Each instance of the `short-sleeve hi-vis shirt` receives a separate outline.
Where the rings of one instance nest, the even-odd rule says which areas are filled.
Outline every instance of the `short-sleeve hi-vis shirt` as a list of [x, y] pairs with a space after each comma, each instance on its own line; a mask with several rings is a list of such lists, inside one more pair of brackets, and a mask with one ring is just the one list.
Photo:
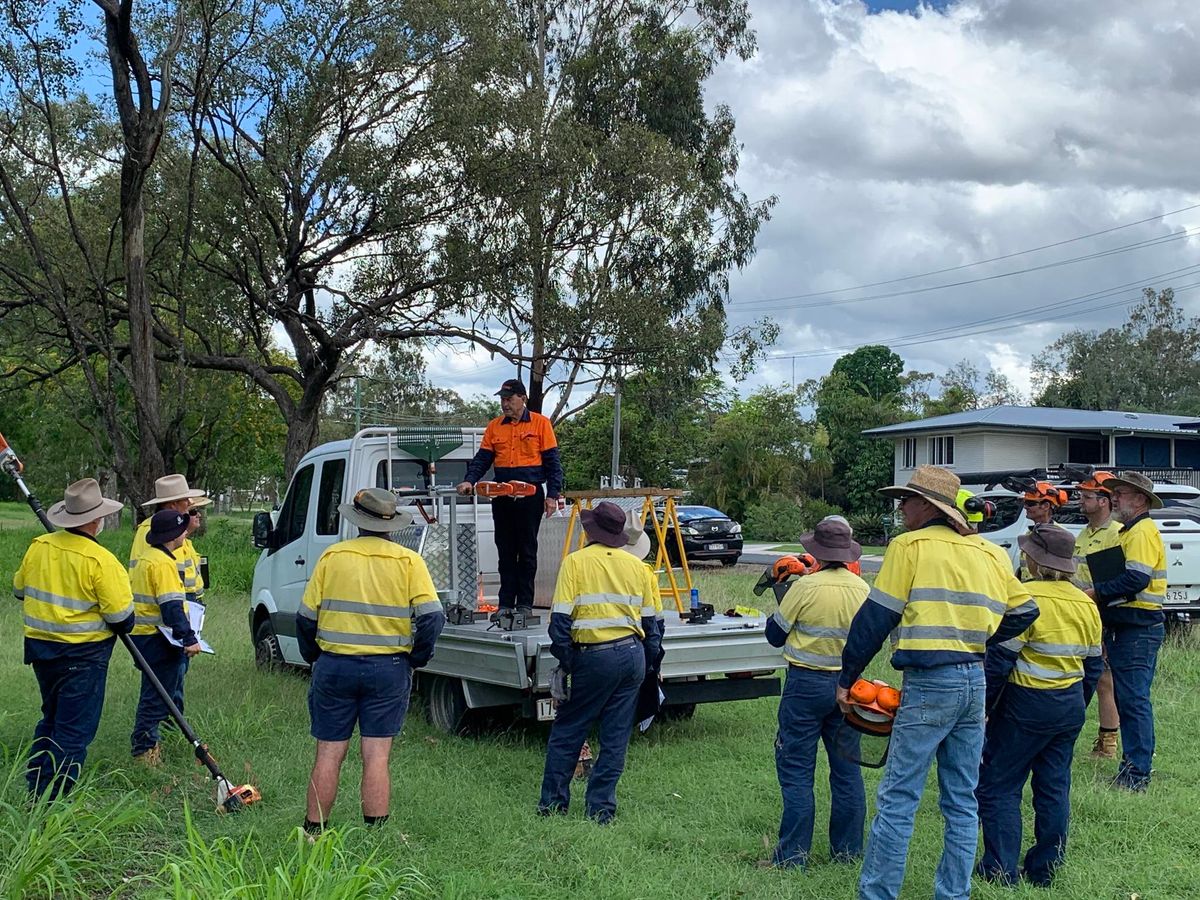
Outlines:
[[335, 543], [322, 553], [304, 593], [298, 615], [317, 622], [317, 643], [323, 651], [346, 655], [371, 655], [411, 653], [413, 641], [412, 618], [442, 611], [442, 606], [425, 562], [417, 553], [392, 542], [373, 537], [362, 537]]

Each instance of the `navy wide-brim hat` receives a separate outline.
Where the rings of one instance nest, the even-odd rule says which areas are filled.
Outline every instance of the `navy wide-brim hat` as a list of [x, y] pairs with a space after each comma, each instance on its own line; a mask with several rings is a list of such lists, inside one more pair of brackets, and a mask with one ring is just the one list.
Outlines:
[[189, 515], [173, 510], [164, 510], [155, 514], [150, 521], [150, 528], [146, 537], [147, 544], [154, 546], [159, 546], [167, 543], [177, 538], [186, 531], [190, 520]]
[[621, 548], [627, 544], [625, 514], [619, 506], [607, 501], [599, 503], [594, 509], [583, 509], [580, 514], [582, 526], [588, 537], [597, 542], [613, 548]]

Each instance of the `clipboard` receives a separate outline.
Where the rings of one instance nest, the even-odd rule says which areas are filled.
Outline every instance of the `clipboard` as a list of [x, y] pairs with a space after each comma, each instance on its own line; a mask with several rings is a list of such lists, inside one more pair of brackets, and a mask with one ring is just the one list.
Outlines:
[[[205, 619], [205, 606], [201, 603], [187, 603], [187, 610], [189, 621], [189, 625], [195, 633], [202, 653], [215, 654], [213, 649], [200, 635]], [[171, 645], [182, 648], [183, 644], [174, 638], [172, 629], [166, 626], [159, 625], [159, 631]]]
[[[1126, 571], [1126, 558], [1121, 546], [1114, 546], [1085, 556], [1091, 576], [1092, 585], [1096, 585], [1122, 576]], [[1112, 605], [1123, 603], [1135, 599], [1133, 595], [1126, 594], [1114, 597], [1096, 598], [1097, 603]]]

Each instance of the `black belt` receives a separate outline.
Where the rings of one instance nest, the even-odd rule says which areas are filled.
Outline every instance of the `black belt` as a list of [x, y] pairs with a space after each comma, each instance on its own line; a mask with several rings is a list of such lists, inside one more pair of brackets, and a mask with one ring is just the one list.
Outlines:
[[576, 649], [583, 652], [617, 648], [618, 647], [640, 643], [640, 639], [633, 635], [605, 642], [584, 644], [575, 644]]

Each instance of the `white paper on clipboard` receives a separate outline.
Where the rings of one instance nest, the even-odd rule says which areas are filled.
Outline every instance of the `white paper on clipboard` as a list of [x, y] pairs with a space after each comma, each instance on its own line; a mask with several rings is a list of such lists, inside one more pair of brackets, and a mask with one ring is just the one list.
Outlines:
[[[191, 629], [195, 632], [202, 652], [212, 654], [216, 653], [201, 636], [205, 618], [205, 605], [197, 602], [185, 603]], [[166, 626], [160, 625], [158, 627], [161, 634], [174, 646], [183, 647], [182, 643], [173, 637], [172, 629]]]

